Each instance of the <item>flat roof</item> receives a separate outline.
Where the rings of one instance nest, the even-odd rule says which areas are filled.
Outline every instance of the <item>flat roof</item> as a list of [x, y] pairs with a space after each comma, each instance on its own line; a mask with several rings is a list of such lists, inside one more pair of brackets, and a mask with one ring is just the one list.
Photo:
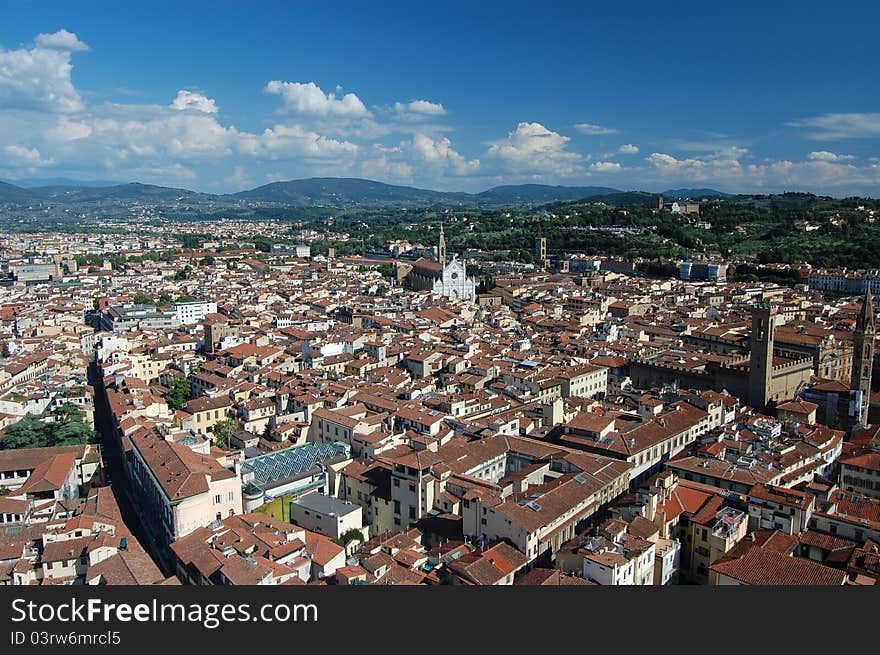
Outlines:
[[298, 505], [306, 509], [325, 514], [331, 515], [344, 516], [361, 509], [357, 504], [319, 493], [310, 493], [292, 501], [290, 505]]

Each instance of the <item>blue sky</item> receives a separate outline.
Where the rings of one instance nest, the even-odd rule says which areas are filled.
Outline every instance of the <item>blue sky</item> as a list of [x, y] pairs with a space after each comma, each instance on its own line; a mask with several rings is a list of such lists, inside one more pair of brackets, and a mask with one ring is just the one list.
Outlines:
[[530, 182], [611, 186], [655, 191], [675, 186], [708, 186], [735, 192], [802, 190], [839, 195], [880, 195], [880, 116], [875, 28], [880, 12], [877, 3], [762, 3], [652, 2], [580, 3], [472, 2], [185, 2], [114, 3], [80, 1], [4, 3], [0, 31], [0, 177], [8, 179], [59, 177], [142, 181], [214, 192], [239, 190], [278, 180], [322, 175], [362, 177], [440, 189], [480, 190], [499, 184]]

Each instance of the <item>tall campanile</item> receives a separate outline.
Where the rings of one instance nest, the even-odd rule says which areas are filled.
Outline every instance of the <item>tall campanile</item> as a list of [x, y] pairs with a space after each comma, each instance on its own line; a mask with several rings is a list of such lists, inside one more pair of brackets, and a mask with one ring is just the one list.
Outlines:
[[763, 411], [772, 395], [771, 386], [773, 366], [774, 324], [777, 311], [775, 306], [765, 302], [760, 302], [755, 304], [752, 310], [752, 325], [749, 382], [749, 404], [759, 411]]
[[850, 386], [853, 390], [861, 391], [861, 402], [854, 419], [857, 426], [864, 426], [867, 422], [867, 418], [871, 388], [871, 379], [876, 332], [874, 321], [874, 315], [871, 291], [869, 286], [866, 292], [865, 298], [857, 320], [853, 338], [853, 356]]
[[438, 248], [438, 260], [441, 266], [445, 267], [446, 263], [446, 243], [445, 238], [444, 227], [441, 222], [439, 237]]

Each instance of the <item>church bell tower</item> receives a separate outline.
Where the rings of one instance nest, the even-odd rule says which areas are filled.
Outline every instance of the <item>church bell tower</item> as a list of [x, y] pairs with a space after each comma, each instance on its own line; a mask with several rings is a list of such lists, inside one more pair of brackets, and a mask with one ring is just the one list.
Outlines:
[[438, 246], [438, 260], [441, 266], [445, 266], [446, 260], [446, 244], [445, 239], [444, 228], [443, 223], [441, 223]]
[[870, 404], [871, 381], [876, 332], [874, 322], [874, 315], [871, 291], [869, 286], [866, 292], [865, 298], [856, 323], [853, 339], [853, 356], [850, 385], [852, 391], [861, 391], [861, 401], [854, 417], [857, 426], [866, 426], [867, 420], [868, 408]]

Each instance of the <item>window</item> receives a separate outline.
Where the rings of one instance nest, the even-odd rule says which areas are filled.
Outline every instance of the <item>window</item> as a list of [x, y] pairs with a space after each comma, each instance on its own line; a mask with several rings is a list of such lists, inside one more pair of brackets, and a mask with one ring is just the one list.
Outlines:
[[396, 487], [400, 487], [400, 481], [398, 478], [394, 478], [393, 481], [394, 486]]
[[[393, 503], [393, 510], [395, 514], [400, 514], [400, 501], [398, 500], [394, 500]], [[399, 520], [395, 519], [397, 525], [398, 524], [399, 526]]]
[[229, 491], [227, 494], [227, 500], [231, 502], [234, 500], [234, 493], [233, 491]]
[[221, 503], [221, 496], [220, 494], [216, 494], [214, 500], [215, 504], [217, 504]]
[[416, 507], [415, 507], [411, 505], [409, 507], [409, 518], [411, 519], [415, 519], [416, 517]]

